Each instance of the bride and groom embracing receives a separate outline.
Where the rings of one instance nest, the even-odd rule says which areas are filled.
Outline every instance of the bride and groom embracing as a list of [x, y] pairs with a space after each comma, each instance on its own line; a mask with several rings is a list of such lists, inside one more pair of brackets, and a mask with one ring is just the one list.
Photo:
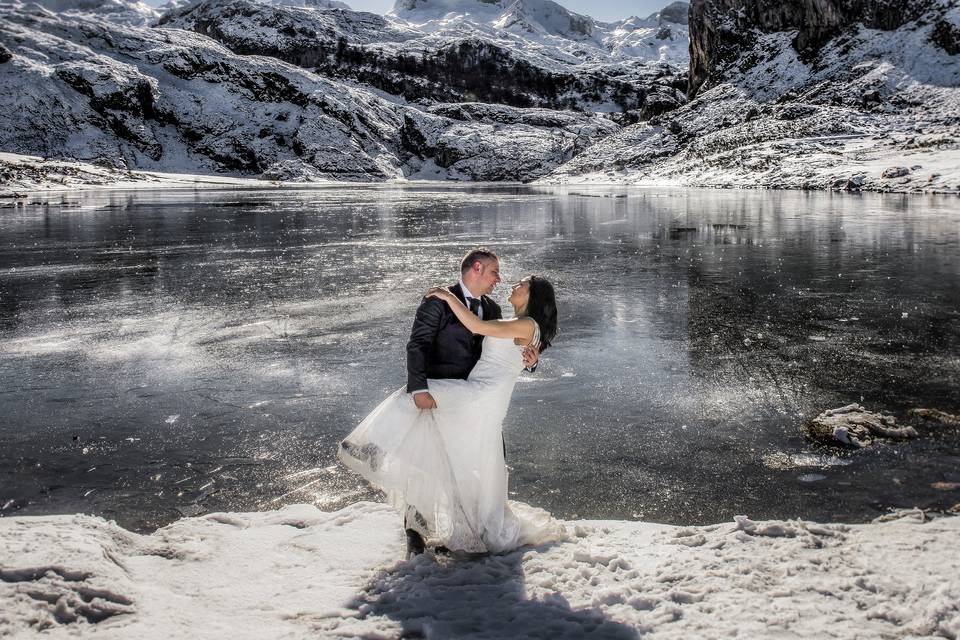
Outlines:
[[562, 526], [545, 511], [507, 499], [508, 475], [504, 459], [505, 450], [501, 429], [518, 376], [525, 367], [534, 369], [542, 351], [549, 347], [557, 331], [557, 308], [553, 286], [541, 276], [527, 276], [512, 286], [509, 300], [516, 317], [504, 321], [500, 307], [488, 296], [500, 280], [498, 255], [484, 247], [469, 252], [461, 262], [461, 281], [454, 286], [430, 288], [418, 309], [407, 348], [408, 382], [376, 407], [341, 444], [337, 455], [347, 466], [384, 491], [403, 514], [409, 553], [423, 552], [426, 543], [439, 549], [470, 552], [502, 552], [521, 546], [561, 539], [565, 534]]

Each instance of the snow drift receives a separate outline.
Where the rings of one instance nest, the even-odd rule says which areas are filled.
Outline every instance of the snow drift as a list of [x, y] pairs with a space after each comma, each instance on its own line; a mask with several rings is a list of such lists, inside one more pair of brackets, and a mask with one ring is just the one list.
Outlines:
[[476, 558], [426, 555], [404, 562], [399, 516], [382, 504], [360, 503], [330, 514], [304, 504], [262, 513], [222, 513], [180, 520], [149, 535], [136, 535], [100, 518], [78, 515], [0, 519], [0, 634], [114, 638], [174, 638], [218, 635], [239, 638], [375, 637], [608, 638], [773, 637], [956, 637], [960, 632], [960, 559], [955, 552], [960, 539], [960, 517], [929, 519], [920, 511], [902, 513], [888, 521], [864, 525], [819, 524], [799, 521], [755, 522], [740, 516], [732, 523], [686, 528], [634, 522], [566, 522], [570, 540], [553, 545]]

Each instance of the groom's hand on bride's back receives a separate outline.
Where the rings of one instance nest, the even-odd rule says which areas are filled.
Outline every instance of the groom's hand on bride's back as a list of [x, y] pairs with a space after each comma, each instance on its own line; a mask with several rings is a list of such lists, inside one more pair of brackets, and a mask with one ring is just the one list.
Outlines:
[[414, 402], [418, 409], [424, 410], [437, 408], [437, 404], [432, 395], [428, 392], [418, 392], [413, 395]]

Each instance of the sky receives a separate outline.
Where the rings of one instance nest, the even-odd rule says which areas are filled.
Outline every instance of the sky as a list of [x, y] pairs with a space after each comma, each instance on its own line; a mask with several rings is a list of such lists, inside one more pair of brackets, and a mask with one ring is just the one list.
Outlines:
[[[559, 0], [559, 4], [574, 12], [587, 15], [602, 21], [608, 21], [625, 18], [635, 15], [644, 17], [669, 4], [673, 0]], [[394, 0], [345, 0], [353, 9], [383, 14], [390, 10], [394, 4]], [[150, 4], [156, 6], [163, 4], [168, 0], [146, 0]]]

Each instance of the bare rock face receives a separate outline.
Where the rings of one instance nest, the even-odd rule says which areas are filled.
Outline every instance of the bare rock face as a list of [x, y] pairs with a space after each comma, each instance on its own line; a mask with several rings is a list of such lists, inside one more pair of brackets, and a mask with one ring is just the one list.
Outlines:
[[688, 25], [689, 3], [684, 1], [675, 1], [660, 10], [659, 15], [660, 21], [671, 22], [677, 24]]
[[852, 404], [840, 408], [825, 411], [814, 418], [806, 427], [806, 434], [809, 439], [830, 446], [840, 445], [853, 448], [863, 448], [871, 445], [876, 438], [903, 439], [918, 437], [918, 432], [912, 427], [898, 427], [894, 416], [869, 411], [858, 404]]
[[[771, 2], [763, 0], [692, 0], [690, 7], [690, 69], [688, 95], [692, 99], [703, 87], [708, 88], [719, 81], [725, 66], [746, 50], [752, 48], [760, 34], [796, 30], [793, 46], [802, 58], [819, 50], [822, 45], [849, 27], [859, 24], [867, 28], [890, 31], [918, 18], [933, 4], [932, 0], [801, 0], [789, 2]], [[953, 42], [949, 24], [944, 23], [943, 40]]]

